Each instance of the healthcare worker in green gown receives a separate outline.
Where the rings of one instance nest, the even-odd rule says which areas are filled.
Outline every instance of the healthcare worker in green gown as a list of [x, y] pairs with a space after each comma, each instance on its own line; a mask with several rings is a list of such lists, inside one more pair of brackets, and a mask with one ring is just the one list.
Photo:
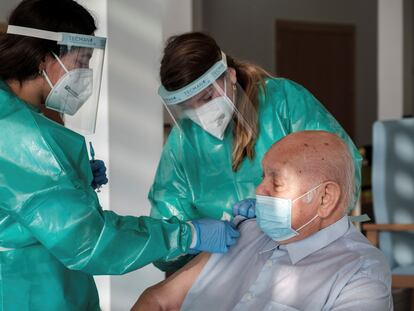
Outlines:
[[[261, 68], [249, 63], [240, 61], [223, 52], [213, 38], [205, 34], [194, 32], [171, 37], [167, 42], [161, 63], [160, 74], [161, 85], [158, 92], [175, 123], [162, 152], [156, 176], [149, 194], [149, 199], [152, 205], [151, 216], [159, 218], [167, 218], [175, 216], [182, 220], [190, 220], [208, 216], [217, 219], [228, 220], [233, 217], [232, 211], [235, 206], [244, 208], [254, 204], [255, 189], [262, 179], [262, 171], [261, 162], [264, 155], [275, 142], [290, 133], [305, 130], [324, 130], [338, 134], [348, 145], [355, 163], [356, 186], [355, 191], [358, 197], [361, 175], [360, 171], [361, 157], [350, 138], [334, 118], [312, 94], [299, 84], [286, 79], [272, 77]], [[174, 260], [162, 260], [155, 263], [162, 271], [175, 271], [192, 257], [187, 256]], [[235, 214], [242, 214], [239, 209]]]
[[[225, 252], [236, 241], [239, 234], [228, 222], [206, 219], [184, 222], [174, 217], [167, 221], [145, 217], [120, 216], [110, 211], [103, 211], [91, 183], [96, 182], [93, 177], [83, 136], [67, 127], [86, 133], [94, 132], [105, 44], [105, 38], [92, 36], [96, 28], [94, 20], [87, 10], [72, 0], [25, 0], [11, 13], [7, 34], [0, 34], [0, 310], [99, 310], [99, 300], [92, 274], [122, 274], [139, 268], [155, 260], [174, 258], [190, 252]], [[52, 121], [39, 112], [43, 106], [63, 114], [66, 127]]]

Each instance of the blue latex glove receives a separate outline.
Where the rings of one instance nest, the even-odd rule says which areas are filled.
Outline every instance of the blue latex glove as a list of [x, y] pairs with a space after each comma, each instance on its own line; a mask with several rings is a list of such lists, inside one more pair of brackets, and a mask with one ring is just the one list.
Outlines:
[[239, 215], [250, 219], [251, 218], [255, 218], [256, 216], [255, 209], [256, 203], [256, 199], [252, 198], [247, 198], [236, 203], [233, 207], [233, 216], [237, 216]]
[[101, 186], [108, 183], [108, 179], [106, 173], [106, 167], [103, 161], [101, 160], [90, 160], [90, 164], [93, 176], [93, 179], [91, 185], [94, 189], [96, 189]]
[[197, 240], [196, 245], [192, 248], [188, 249], [190, 254], [195, 254], [199, 252], [203, 251], [211, 253], [225, 253], [228, 251], [229, 247], [235, 244], [240, 236], [240, 234], [230, 222], [226, 221], [222, 221], [206, 218], [201, 219], [193, 220], [192, 219], [191, 223], [194, 227]]

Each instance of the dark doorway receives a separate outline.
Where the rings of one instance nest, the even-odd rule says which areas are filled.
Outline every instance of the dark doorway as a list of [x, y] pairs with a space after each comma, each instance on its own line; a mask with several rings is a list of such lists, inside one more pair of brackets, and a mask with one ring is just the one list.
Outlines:
[[289, 21], [276, 21], [276, 72], [277, 76], [288, 78], [301, 84], [313, 93], [334, 116], [352, 138], [354, 139], [355, 129], [354, 119], [355, 103], [354, 87], [355, 83], [355, 27], [351, 25], [316, 23]]

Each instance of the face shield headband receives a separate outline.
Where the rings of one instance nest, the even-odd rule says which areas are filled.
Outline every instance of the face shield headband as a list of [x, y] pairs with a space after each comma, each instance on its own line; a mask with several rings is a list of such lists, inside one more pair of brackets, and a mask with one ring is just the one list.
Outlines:
[[7, 34], [26, 36], [47, 40], [56, 41], [58, 45], [63, 45], [81, 47], [97, 49], [105, 49], [106, 42], [106, 38], [94, 36], [63, 32], [55, 32], [13, 25], [9, 25], [7, 30]]
[[201, 92], [216, 81], [228, 68], [225, 54], [221, 51], [222, 59], [214, 64], [210, 69], [197, 79], [186, 86], [177, 90], [173, 91], [167, 91], [163, 85], [159, 86], [158, 92], [159, 96], [163, 99], [164, 103], [168, 105], [175, 105], [185, 101], [200, 93]]

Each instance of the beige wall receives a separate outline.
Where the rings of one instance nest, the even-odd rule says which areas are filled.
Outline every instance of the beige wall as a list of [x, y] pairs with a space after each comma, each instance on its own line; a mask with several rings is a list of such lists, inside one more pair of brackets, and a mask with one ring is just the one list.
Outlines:
[[1, 1], [0, 2], [0, 24], [6, 22], [10, 13], [21, 1], [22, 0], [3, 0]]

